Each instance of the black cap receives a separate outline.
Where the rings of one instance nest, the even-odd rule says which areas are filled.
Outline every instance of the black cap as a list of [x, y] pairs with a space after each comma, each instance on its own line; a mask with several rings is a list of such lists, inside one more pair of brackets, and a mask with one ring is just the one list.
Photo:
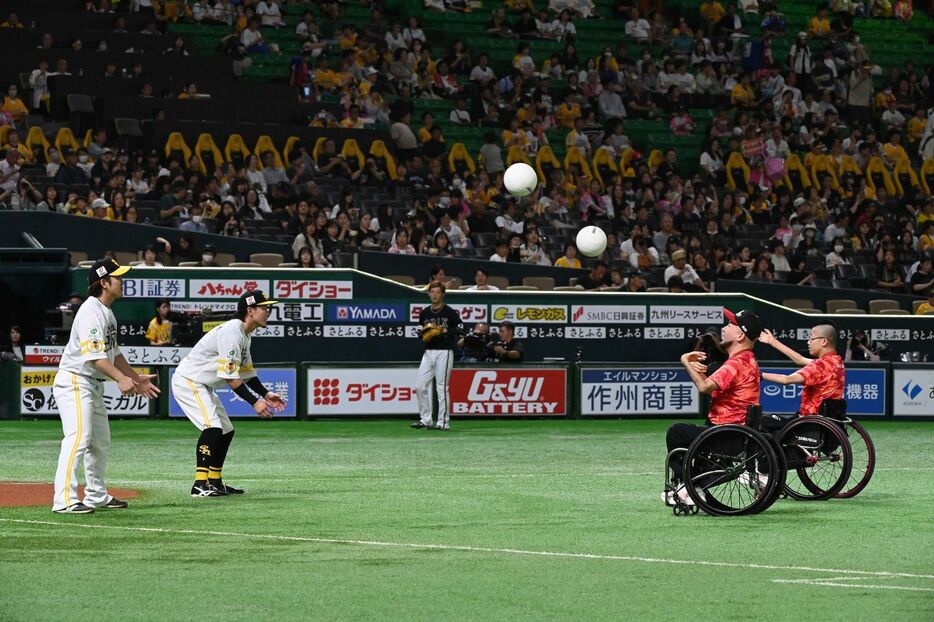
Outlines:
[[739, 326], [749, 339], [754, 340], [758, 338], [763, 329], [760, 319], [753, 311], [747, 310], [742, 310], [735, 314], [724, 307], [723, 311], [726, 318], [729, 323]]
[[260, 290], [248, 290], [239, 297], [237, 308], [239, 312], [245, 311], [248, 307], [261, 306], [266, 306], [275, 304], [279, 301], [267, 299], [266, 295]]
[[122, 276], [130, 270], [130, 266], [122, 266], [113, 259], [108, 258], [100, 260], [93, 264], [88, 274], [88, 282], [89, 286], [96, 283], [106, 276]]

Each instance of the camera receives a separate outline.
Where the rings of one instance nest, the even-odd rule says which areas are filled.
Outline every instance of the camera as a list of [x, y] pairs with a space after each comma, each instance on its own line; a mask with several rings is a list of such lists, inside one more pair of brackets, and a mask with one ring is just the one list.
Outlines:
[[54, 308], [45, 311], [44, 334], [45, 342], [54, 345], [67, 343], [69, 338], [75, 315], [80, 305], [63, 302]]

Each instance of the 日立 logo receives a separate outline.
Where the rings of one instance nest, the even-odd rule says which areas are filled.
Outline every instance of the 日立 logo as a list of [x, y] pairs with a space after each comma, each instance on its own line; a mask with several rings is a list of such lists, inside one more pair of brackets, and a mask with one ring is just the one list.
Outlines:
[[915, 384], [913, 380], [909, 380], [902, 388], [901, 390], [909, 399], [914, 400], [918, 395], [923, 390], [921, 386], [916, 383]]
[[339, 393], [340, 395], [340, 381], [335, 378], [316, 378], [313, 382], [313, 405], [338, 405], [340, 402]]

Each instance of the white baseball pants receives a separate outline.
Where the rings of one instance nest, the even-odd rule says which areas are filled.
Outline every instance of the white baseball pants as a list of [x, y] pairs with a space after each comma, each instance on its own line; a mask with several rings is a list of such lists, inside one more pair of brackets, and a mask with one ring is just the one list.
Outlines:
[[110, 440], [110, 433], [108, 417], [103, 399], [104, 385], [102, 381], [65, 371], [60, 371], [56, 374], [53, 386], [53, 393], [60, 415], [64, 437], [62, 441], [55, 479], [55, 486], [52, 510], [60, 510], [79, 502], [78, 493], [78, 467], [83, 461], [86, 479], [84, 504], [95, 508], [104, 506], [110, 498], [104, 482], [104, 477]]
[[212, 389], [175, 373], [171, 381], [172, 395], [190, 421], [201, 431], [210, 427], [221, 428], [224, 434], [231, 432], [234, 428], [220, 400]]
[[432, 425], [432, 380], [434, 380], [437, 394], [438, 404], [437, 424], [445, 426], [449, 424], [448, 399], [448, 383], [453, 363], [453, 351], [428, 349], [424, 353], [419, 368], [416, 388], [421, 422], [426, 425]]

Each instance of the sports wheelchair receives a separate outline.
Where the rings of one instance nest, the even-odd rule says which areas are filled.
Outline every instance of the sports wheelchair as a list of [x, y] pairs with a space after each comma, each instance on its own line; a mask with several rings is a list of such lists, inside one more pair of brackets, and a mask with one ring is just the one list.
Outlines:
[[[700, 509], [710, 515], [724, 516], [754, 514], [764, 511], [782, 495], [799, 500], [820, 500], [835, 497], [850, 498], [864, 489], [872, 475], [875, 461], [874, 448], [866, 430], [845, 416], [844, 400], [825, 400], [818, 417], [763, 415], [759, 406], [749, 407], [746, 425], [729, 424], [712, 427], [702, 432], [687, 448], [674, 449], [667, 455], [665, 491], [673, 498], [675, 515], [697, 514]], [[672, 458], [683, 454], [683, 485], [695, 505], [691, 506], [681, 502], [675, 490], [681, 486], [673, 481]], [[857, 447], [858, 456], [854, 459], [853, 444]]]

